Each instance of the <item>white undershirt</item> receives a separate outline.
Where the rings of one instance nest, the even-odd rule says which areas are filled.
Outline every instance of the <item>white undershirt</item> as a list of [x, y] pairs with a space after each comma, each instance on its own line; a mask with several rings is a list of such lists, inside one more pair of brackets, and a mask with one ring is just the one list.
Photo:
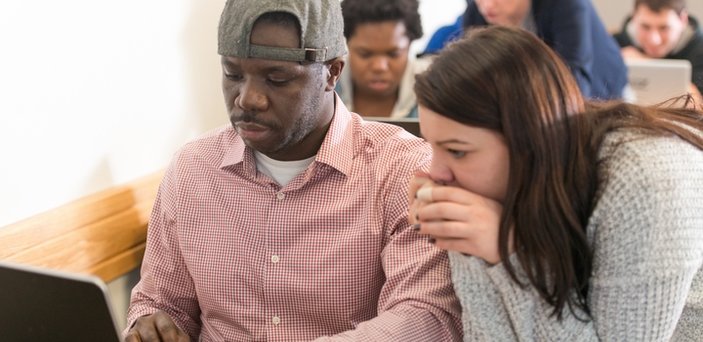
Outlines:
[[273, 159], [255, 150], [254, 154], [258, 171], [272, 178], [282, 187], [289, 183], [294, 178], [303, 171], [314, 161], [316, 156], [301, 160], [291, 161], [281, 161]]

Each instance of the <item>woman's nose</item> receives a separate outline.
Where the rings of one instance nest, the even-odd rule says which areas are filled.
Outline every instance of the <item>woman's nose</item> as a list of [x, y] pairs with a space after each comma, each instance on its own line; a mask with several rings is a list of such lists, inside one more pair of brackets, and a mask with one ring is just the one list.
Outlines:
[[447, 184], [451, 183], [454, 179], [453, 173], [450, 168], [445, 165], [440, 158], [433, 157], [430, 168], [429, 176], [435, 183], [442, 184]]

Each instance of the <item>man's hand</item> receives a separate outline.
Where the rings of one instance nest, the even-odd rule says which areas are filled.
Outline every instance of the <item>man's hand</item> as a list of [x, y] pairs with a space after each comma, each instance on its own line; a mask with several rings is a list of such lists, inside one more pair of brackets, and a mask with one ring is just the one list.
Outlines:
[[187, 334], [177, 327], [169, 315], [162, 311], [156, 313], [138, 318], [135, 323], [133, 328], [128, 331], [125, 342], [155, 342], [159, 341], [168, 342], [186, 342], [190, 340]]
[[703, 96], [695, 84], [691, 83], [690, 82], [688, 89], [689, 94], [691, 95], [696, 103], [696, 109], [700, 109], [703, 104]]

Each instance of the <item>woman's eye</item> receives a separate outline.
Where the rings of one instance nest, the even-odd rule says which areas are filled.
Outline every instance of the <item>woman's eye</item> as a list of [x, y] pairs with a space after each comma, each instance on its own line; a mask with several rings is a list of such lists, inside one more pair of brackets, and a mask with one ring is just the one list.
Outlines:
[[452, 157], [456, 158], [460, 158], [466, 155], [466, 152], [452, 149], [447, 149], [447, 151]]

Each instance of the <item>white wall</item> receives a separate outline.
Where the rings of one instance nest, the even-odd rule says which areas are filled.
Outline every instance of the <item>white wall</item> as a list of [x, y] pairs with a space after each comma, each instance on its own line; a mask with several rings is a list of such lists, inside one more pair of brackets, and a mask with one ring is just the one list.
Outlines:
[[7, 224], [116, 183], [124, 182], [164, 167], [177, 146], [199, 132], [227, 122], [219, 86], [219, 70], [215, 47], [217, 21], [223, 0], [126, 0], [115, 2], [83, 0], [42, 0], [26, 1], [0, 1], [0, 159], [0, 226]]

